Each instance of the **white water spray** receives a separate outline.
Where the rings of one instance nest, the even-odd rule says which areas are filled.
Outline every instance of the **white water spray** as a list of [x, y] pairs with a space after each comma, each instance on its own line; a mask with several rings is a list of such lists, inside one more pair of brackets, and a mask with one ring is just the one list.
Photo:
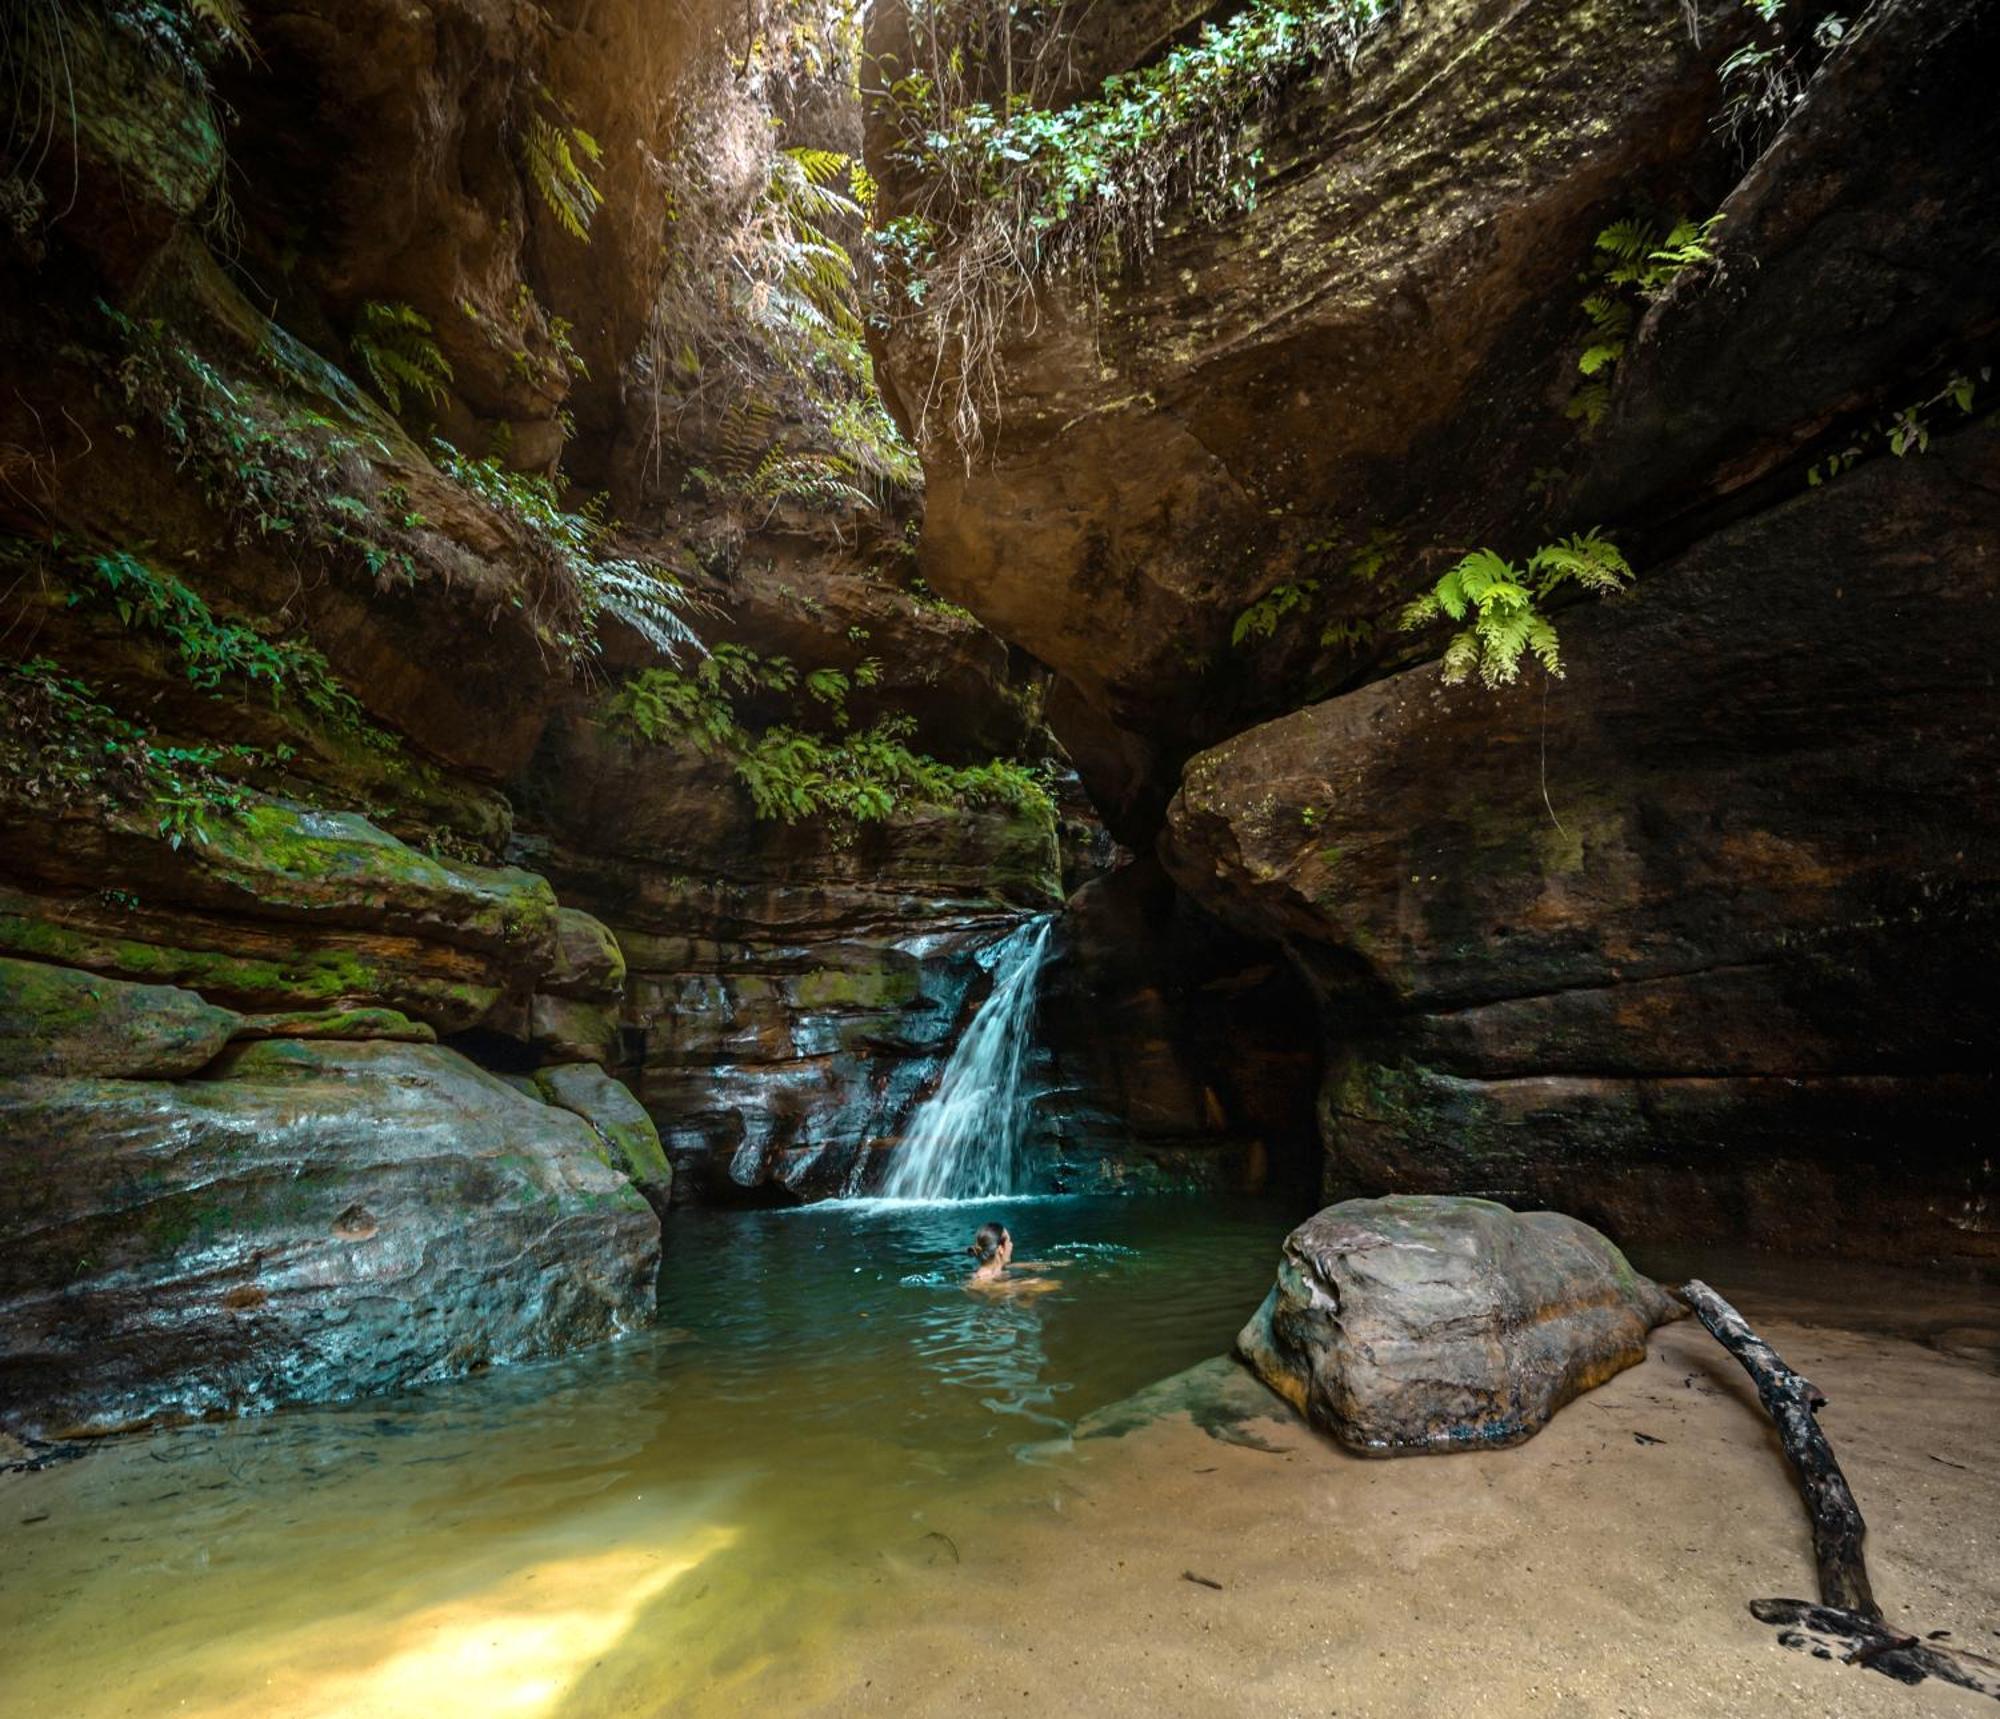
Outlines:
[[1024, 1179], [1032, 1110], [1022, 1077], [1030, 1041], [1037, 981], [1054, 919], [1045, 915], [1020, 925], [995, 948], [992, 965], [994, 986], [953, 1051], [935, 1093], [914, 1114], [901, 1144], [894, 1152], [883, 1196], [893, 1200], [944, 1200], [986, 1197], [1017, 1192]]

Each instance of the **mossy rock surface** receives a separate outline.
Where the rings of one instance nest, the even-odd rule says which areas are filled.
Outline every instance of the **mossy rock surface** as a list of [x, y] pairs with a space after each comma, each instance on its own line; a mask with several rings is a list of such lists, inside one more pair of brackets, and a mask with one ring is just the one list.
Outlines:
[[235, 1012], [209, 1004], [194, 992], [170, 986], [128, 983], [72, 968], [0, 957], [0, 1075], [171, 1077], [193, 1073], [215, 1057], [242, 1024]]
[[626, 974], [626, 961], [617, 938], [608, 926], [591, 915], [574, 908], [557, 907], [553, 962], [539, 989], [554, 995], [596, 1002], [616, 1001], [622, 993]]
[[663, 1210], [671, 1196], [673, 1174], [656, 1127], [646, 1110], [624, 1085], [591, 1062], [555, 1066], [538, 1071], [534, 1081], [547, 1101], [579, 1116], [592, 1127], [609, 1150], [614, 1167], [621, 1169], [650, 1201]]

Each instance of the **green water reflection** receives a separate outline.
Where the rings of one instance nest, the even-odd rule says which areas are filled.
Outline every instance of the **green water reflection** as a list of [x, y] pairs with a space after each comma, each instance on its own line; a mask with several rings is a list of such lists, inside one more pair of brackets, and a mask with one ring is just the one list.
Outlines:
[[[42, 1714], [612, 1713], [726, 1710], [774, 1656], [808, 1655], [846, 1629], [890, 1627], [898, 1595], [930, 1565], [970, 1555], [994, 1510], [1063, 1507], [1065, 1482], [1053, 1455], [1080, 1416], [1224, 1348], [1265, 1290], [1293, 1211], [1260, 1202], [1062, 1198], [935, 1207], [868, 1206], [677, 1215], [669, 1227], [658, 1328], [610, 1349], [392, 1399], [116, 1442], [81, 1462], [0, 1482], [0, 1711]], [[966, 1295], [964, 1246], [980, 1221], [997, 1217], [1014, 1229], [1021, 1258], [1061, 1258], [1059, 1290], [1029, 1300]]]

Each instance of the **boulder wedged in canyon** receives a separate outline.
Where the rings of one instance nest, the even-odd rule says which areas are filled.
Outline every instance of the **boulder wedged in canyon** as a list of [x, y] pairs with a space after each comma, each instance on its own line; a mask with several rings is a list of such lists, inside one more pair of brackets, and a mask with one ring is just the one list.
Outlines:
[[1567, 678], [1548, 688], [1446, 689], [1428, 664], [1254, 729], [1191, 761], [1168, 822], [1167, 865], [1182, 885], [1239, 926], [1283, 941], [1322, 999], [1334, 1052], [1321, 1103], [1329, 1191], [1462, 1191], [1569, 1209], [1623, 1238], [1728, 1235], [1832, 1252], [1990, 1261], [1997, 1236], [1986, 1207], [1992, 1036], [2000, 1015], [1990, 963], [2000, 885], [2000, 813], [1987, 789], [2000, 765], [1990, 666], [2000, 625], [2000, 431], [1972, 426], [1921, 458], [1875, 461], [1702, 541], [1617, 600], [1564, 611]]
[[1412, 1196], [1343, 1202], [1321, 1211], [1286, 1237], [1274, 1288], [1237, 1339], [1237, 1352], [1267, 1385], [1348, 1448], [1365, 1455], [1390, 1456], [1502, 1447], [1526, 1440], [1573, 1398], [1645, 1359], [1648, 1332], [1683, 1312], [1663, 1290], [1632, 1270], [1616, 1246], [1577, 1219], [1552, 1211], [1520, 1212], [1477, 1199]]
[[581, 1117], [525, 1096], [441, 1046], [272, 1040], [231, 1048], [195, 1078], [167, 1081], [33, 1075], [0, 1079], [0, 1152], [9, 1166], [0, 1216], [0, 1422], [38, 1437], [55, 1438], [397, 1389], [495, 1364], [552, 1355], [632, 1329], [652, 1318], [660, 1223]]

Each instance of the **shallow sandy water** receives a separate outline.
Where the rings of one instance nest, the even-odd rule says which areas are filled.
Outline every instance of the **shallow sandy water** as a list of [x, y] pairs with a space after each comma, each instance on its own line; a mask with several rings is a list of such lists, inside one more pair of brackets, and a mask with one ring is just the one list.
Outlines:
[[[1178, 1416], [1107, 1443], [1082, 1443], [1037, 1512], [982, 1528], [974, 1557], [932, 1579], [916, 1612], [893, 1629], [830, 1647], [819, 1667], [775, 1669], [755, 1694], [772, 1711], [938, 1713], [985, 1700], [1041, 1711], [1163, 1715], [1517, 1716], [1870, 1715], [1991, 1712], [1991, 1701], [1932, 1683], [1917, 1689], [1784, 1650], [1744, 1609], [1750, 1597], [1811, 1594], [1813, 1558], [1802, 1510], [1747, 1379], [1690, 1321], [1656, 1333], [1650, 1359], [1565, 1411], [1538, 1437], [1516, 1450], [1375, 1463], [1347, 1456], [1293, 1420], [1257, 1426], [1273, 1452], [1220, 1442]], [[2000, 1658], [2000, 1378], [1908, 1341], [1769, 1321], [1764, 1332], [1833, 1399], [1824, 1419], [1870, 1524], [1870, 1568], [1889, 1617], [1915, 1633], [1949, 1628], [1956, 1643]], [[716, 1691], [706, 1710], [728, 1711], [741, 1691]]]
[[[1811, 1589], [1805, 1520], [1747, 1379], [1696, 1325], [1656, 1333], [1650, 1360], [1585, 1398], [1519, 1450], [1379, 1463], [1350, 1458], [1292, 1420], [1262, 1422], [1219, 1440], [1176, 1414], [1112, 1438], [1089, 1412], [1222, 1346], [1260, 1293], [1285, 1222], [1269, 1211], [1054, 1201], [1009, 1215], [1033, 1237], [1076, 1244], [1063, 1291], [1016, 1307], [986, 1305], [955, 1289], [962, 1214], [799, 1214], [687, 1225], [665, 1301], [690, 1323], [607, 1352], [384, 1402], [132, 1440], [44, 1473], [0, 1478], [0, 1715], [56, 1719], [192, 1714], [244, 1719], [956, 1712], [972, 1706], [1115, 1715], [1873, 1715], [1991, 1711], [1989, 1703], [1932, 1685], [1916, 1691], [1782, 1650], [1744, 1602]], [[1833, 1400], [1824, 1420], [1871, 1522], [1871, 1569], [1890, 1616], [2000, 1655], [2000, 1302], [1989, 1292], [1902, 1275], [1711, 1259], [1699, 1264]]]

